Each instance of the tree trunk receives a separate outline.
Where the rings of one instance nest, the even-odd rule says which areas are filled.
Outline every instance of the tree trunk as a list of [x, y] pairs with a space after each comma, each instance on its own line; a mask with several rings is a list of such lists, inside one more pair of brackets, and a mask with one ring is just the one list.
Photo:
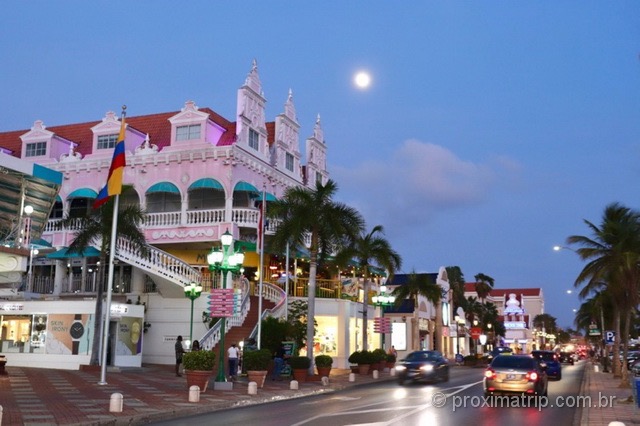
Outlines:
[[435, 339], [435, 350], [442, 353], [442, 319], [441, 298], [436, 305], [436, 317], [435, 336], [434, 341]]
[[368, 330], [367, 326], [368, 318], [368, 298], [369, 284], [367, 279], [365, 275], [363, 286], [364, 297], [363, 298], [363, 306], [362, 317], [363, 321], [362, 340], [363, 338], [362, 346], [362, 350], [364, 351], [368, 350]]
[[307, 336], [306, 340], [307, 352], [307, 357], [311, 360], [309, 370], [309, 374], [313, 375], [314, 361], [313, 351], [314, 341], [315, 303], [316, 284], [317, 264], [317, 251], [311, 251], [310, 256], [309, 283], [308, 284], [308, 306], [307, 329]]
[[629, 377], [629, 371], [627, 367], [628, 345], [628, 340], [627, 336], [629, 336], [631, 317], [631, 310], [627, 310], [625, 314], [623, 332], [620, 339], [623, 346], [623, 351], [621, 371], [621, 381], [620, 388], [630, 388]]
[[617, 308], [614, 313], [614, 325], [615, 339], [613, 345], [613, 355], [612, 359], [613, 373], [614, 377], [621, 378], [620, 352], [620, 345], [621, 335], [620, 331], [621, 313]]

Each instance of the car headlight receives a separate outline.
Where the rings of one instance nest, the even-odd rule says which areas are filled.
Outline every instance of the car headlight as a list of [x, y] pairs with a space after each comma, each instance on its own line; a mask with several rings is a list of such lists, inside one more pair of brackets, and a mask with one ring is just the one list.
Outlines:
[[402, 365], [399, 365], [395, 367], [396, 371], [402, 371], [406, 370], [406, 367]]
[[434, 369], [433, 365], [429, 364], [428, 364], [420, 367], [420, 370], [425, 371], [432, 371]]

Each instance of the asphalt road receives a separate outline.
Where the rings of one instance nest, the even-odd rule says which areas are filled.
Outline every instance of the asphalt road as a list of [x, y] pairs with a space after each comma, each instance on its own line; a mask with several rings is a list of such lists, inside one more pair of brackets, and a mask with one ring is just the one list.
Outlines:
[[457, 425], [462, 424], [485, 425], [572, 425], [580, 413], [576, 406], [584, 367], [582, 362], [573, 366], [563, 365], [563, 377], [561, 381], [549, 381], [549, 399], [540, 401], [543, 406], [534, 406], [533, 400], [523, 401], [519, 398], [510, 398], [492, 402], [484, 398], [482, 387], [483, 369], [453, 368], [449, 382], [433, 384], [409, 384], [401, 386], [394, 381], [358, 387], [326, 395], [287, 400], [266, 404], [221, 411], [209, 414], [171, 420], [155, 425], [231, 425], [290, 426], [385, 425]]

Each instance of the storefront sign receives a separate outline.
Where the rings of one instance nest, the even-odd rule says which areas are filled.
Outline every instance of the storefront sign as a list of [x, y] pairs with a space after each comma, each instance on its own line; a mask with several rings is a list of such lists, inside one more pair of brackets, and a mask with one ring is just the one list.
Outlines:
[[505, 329], [522, 329], [526, 328], [526, 323], [522, 321], [505, 321], [504, 324]]
[[15, 303], [6, 303], [8, 304], [0, 305], [0, 310], [5, 311], [21, 311], [25, 308], [23, 304]]

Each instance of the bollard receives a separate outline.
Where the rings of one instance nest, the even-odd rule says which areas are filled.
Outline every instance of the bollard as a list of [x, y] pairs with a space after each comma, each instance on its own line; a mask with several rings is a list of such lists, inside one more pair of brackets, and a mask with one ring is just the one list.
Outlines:
[[329, 378], [325, 376], [321, 378], [321, 382], [323, 386], [328, 386], [329, 384]]
[[122, 412], [123, 410], [123, 395], [120, 393], [115, 393], [111, 394], [109, 410], [111, 412]]
[[355, 373], [350, 373], [349, 376], [349, 382], [355, 382]]
[[379, 372], [378, 370], [374, 370], [373, 373], [373, 379], [378, 379], [379, 377]]
[[248, 394], [251, 395], [257, 395], [258, 389], [257, 382], [251, 381], [253, 382], [249, 382], [248, 387]]
[[625, 423], [617, 421], [613, 421], [609, 423], [608, 422], [608, 426], [625, 426]]
[[390, 370], [390, 374], [392, 377], [396, 375], [396, 371], [395, 368], [391, 368]]
[[189, 399], [188, 397], [189, 402], [199, 402], [200, 398], [200, 390], [199, 386], [195, 385], [191, 385], [189, 389]]
[[598, 373], [599, 371], [599, 365], [594, 365], [594, 372]]
[[298, 390], [299, 388], [299, 386], [298, 381], [294, 380], [293, 379], [290, 383], [290, 390]]

